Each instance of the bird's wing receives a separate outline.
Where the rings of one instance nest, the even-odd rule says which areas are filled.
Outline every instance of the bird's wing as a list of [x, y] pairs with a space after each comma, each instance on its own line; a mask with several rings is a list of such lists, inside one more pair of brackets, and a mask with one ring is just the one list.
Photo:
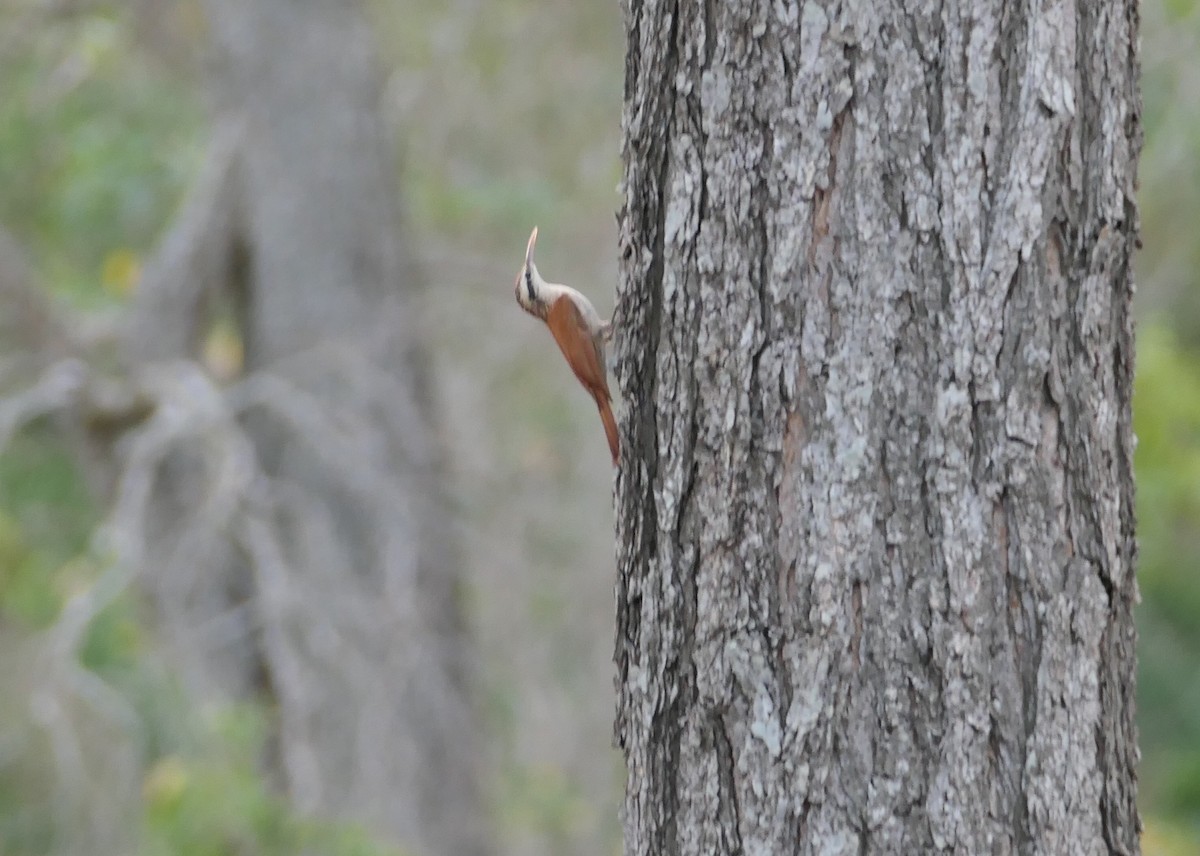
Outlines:
[[572, 370], [581, 383], [598, 400], [612, 400], [607, 385], [606, 372], [602, 344], [590, 331], [578, 307], [569, 296], [563, 295], [553, 302], [545, 321]]

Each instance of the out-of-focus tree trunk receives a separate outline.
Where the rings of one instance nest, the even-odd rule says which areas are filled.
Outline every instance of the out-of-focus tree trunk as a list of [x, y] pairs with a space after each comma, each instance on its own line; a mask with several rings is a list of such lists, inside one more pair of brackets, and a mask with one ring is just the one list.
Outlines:
[[1136, 853], [1134, 688], [1131, 259], [1136, 244], [1135, 169], [1140, 144], [1136, 3], [1023, 5], [984, 0], [942, 5], [743, 3], [686, 4], [629, 0], [618, 375], [627, 410], [618, 487], [618, 740], [627, 758], [626, 854]]
[[212, 0], [205, 4], [212, 41], [211, 76], [216, 129], [207, 167], [160, 252], [148, 267], [129, 335], [130, 355], [152, 378], [162, 374], [189, 408], [211, 391], [188, 383], [170, 361], [197, 357], [210, 320], [224, 313], [236, 322], [246, 351], [242, 378], [208, 414], [216, 428], [231, 421], [248, 441], [213, 455], [217, 440], [178, 444], [155, 471], [142, 565], [166, 641], [190, 686], [202, 693], [267, 693], [278, 705], [276, 757], [285, 787], [302, 808], [361, 820], [421, 854], [472, 854], [482, 847], [474, 723], [466, 697], [464, 630], [457, 588], [459, 577], [439, 481], [439, 454], [423, 379], [427, 368], [413, 313], [415, 275], [399, 216], [393, 151], [383, 124], [371, 34], [356, 3]]

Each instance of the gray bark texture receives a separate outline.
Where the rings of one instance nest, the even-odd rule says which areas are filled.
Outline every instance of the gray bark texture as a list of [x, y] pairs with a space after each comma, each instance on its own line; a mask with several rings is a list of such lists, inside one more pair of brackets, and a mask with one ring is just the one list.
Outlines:
[[[467, 697], [467, 655], [459, 592], [460, 572], [440, 483], [440, 463], [424, 376], [428, 368], [415, 317], [415, 271], [401, 234], [394, 151], [382, 119], [379, 81], [370, 30], [357, 3], [211, 0], [205, 4], [213, 45], [210, 74], [217, 125], [206, 168], [159, 253], [148, 265], [130, 329], [128, 354], [160, 398], [154, 420], [131, 449], [117, 488], [129, 507], [125, 532], [175, 662], [194, 692], [238, 697], [259, 692], [274, 701], [278, 716], [274, 758], [283, 785], [302, 809], [360, 820], [416, 854], [482, 853], [475, 724]], [[234, 316], [245, 345], [243, 377], [224, 390], [191, 367], [214, 316]]]
[[627, 760], [626, 854], [1137, 854], [1133, 496], [1131, 262], [1137, 241], [1135, 171], [1140, 145], [1137, 3], [1015, 3], [681, 2], [626, 0], [627, 53], [617, 375], [625, 406], [616, 493], [618, 529], [617, 740]]

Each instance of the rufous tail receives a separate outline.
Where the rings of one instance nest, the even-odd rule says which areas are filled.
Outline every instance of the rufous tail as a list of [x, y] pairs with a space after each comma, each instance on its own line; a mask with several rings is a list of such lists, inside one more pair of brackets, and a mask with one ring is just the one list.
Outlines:
[[596, 401], [610, 448], [613, 466], [617, 466], [619, 455], [619, 442], [617, 426], [608, 399], [596, 395]]

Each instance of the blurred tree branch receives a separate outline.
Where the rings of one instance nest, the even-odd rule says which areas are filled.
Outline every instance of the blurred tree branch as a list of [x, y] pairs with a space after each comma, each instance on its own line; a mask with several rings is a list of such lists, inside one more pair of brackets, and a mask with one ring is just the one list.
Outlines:
[[[211, 25], [213, 128], [206, 162], [167, 236], [149, 260], [126, 324], [88, 325], [51, 306], [33, 287], [12, 239], [0, 241], [0, 300], [12, 307], [12, 347], [24, 378], [0, 404], [0, 443], [34, 419], [50, 414], [78, 446], [110, 508], [94, 545], [107, 570], [66, 606], [42, 650], [59, 665], [30, 677], [46, 710], [98, 698], [76, 661], [82, 633], [96, 615], [135, 580], [153, 603], [156, 627], [180, 676], [198, 698], [268, 697], [277, 712], [276, 769], [299, 808], [358, 820], [421, 853], [469, 854], [483, 852], [474, 716], [467, 697], [467, 645], [459, 595], [460, 571], [440, 482], [440, 454], [426, 381], [426, 356], [411, 310], [417, 277], [399, 219], [391, 145], [381, 115], [371, 34], [357, 8], [339, 4], [241, 3], [214, 1], [204, 7]], [[216, 313], [230, 309], [246, 354], [242, 380], [225, 389], [198, 362]], [[68, 745], [59, 719], [46, 731], [55, 745]]]
[[4, 349], [5, 373], [17, 366], [10, 364], [17, 362], [25, 365], [36, 364], [52, 353], [61, 353], [68, 349], [69, 337], [65, 326], [53, 310], [47, 299], [35, 286], [23, 253], [17, 241], [5, 227], [0, 224], [0, 329], [0, 348]]
[[233, 185], [235, 160], [242, 135], [238, 123], [218, 120], [205, 162], [191, 192], [165, 240], [146, 266], [124, 338], [127, 352], [135, 361], [198, 355], [207, 312], [206, 300], [223, 291], [234, 278], [235, 244], [239, 226]]

